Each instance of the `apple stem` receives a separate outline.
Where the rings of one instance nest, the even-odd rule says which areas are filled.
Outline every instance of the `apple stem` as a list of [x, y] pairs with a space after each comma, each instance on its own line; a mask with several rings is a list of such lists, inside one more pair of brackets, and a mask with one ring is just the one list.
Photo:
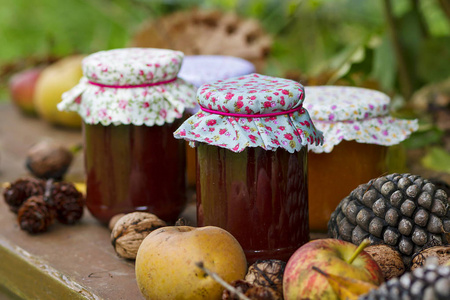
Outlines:
[[205, 267], [203, 262], [201, 261], [196, 263], [197, 266], [203, 271], [217, 282], [220, 284], [229, 291], [233, 293], [238, 296], [239, 299], [244, 300], [252, 300], [246, 296], [235, 288], [222, 279], [218, 274], [210, 270]]
[[352, 263], [361, 252], [369, 245], [370, 245], [370, 240], [367, 238], [360, 243], [360, 244], [350, 258], [347, 262], [348, 264], [352, 264]]

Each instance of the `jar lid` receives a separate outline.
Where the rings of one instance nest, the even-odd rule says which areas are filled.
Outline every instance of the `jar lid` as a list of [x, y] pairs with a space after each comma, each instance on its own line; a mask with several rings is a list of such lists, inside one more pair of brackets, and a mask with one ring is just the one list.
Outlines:
[[311, 116], [317, 128], [323, 132], [324, 136], [324, 144], [321, 146], [313, 146], [309, 149], [316, 153], [331, 152], [333, 148], [343, 140], [354, 140], [358, 142], [388, 146], [396, 144], [406, 139], [410, 134], [418, 129], [418, 120], [403, 120], [389, 116], [390, 100], [389, 96], [381, 92], [364, 88], [341, 86], [312, 86], [304, 88], [306, 96], [304, 106], [311, 112]]
[[172, 123], [176, 118], [181, 118], [185, 108], [194, 107], [196, 103], [195, 98], [195, 87], [177, 76], [184, 56], [182, 52], [164, 49], [144, 48], [124, 48], [97, 52], [86, 57], [82, 62], [83, 76], [78, 85], [62, 95], [62, 100], [58, 105], [58, 110], [73, 111], [78, 112], [86, 124], [128, 124], [152, 126], [156, 124]]
[[300, 83], [290, 80], [252, 73], [248, 75], [241, 76], [202, 85], [197, 92], [197, 97], [201, 110], [184, 122], [174, 133], [175, 138], [184, 139], [193, 142], [201, 142], [229, 149], [234, 152], [241, 152], [247, 147], [260, 147], [266, 150], [275, 150], [279, 148], [283, 148], [292, 153], [301, 149], [308, 144], [321, 144], [323, 139], [321, 132], [317, 130], [311, 120], [307, 111], [302, 106], [304, 94], [304, 88]]
[[249, 74], [255, 72], [255, 68], [252, 63], [244, 59], [232, 56], [214, 55], [192, 55], [188, 56], [185, 56], [180, 70], [178, 76], [198, 87], [206, 83], [238, 76]]

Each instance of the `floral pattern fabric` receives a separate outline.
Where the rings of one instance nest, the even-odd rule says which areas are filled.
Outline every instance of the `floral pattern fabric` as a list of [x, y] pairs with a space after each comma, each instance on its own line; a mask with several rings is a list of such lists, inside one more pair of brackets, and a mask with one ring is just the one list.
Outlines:
[[[266, 150], [275, 150], [282, 147], [291, 153], [299, 150], [308, 145], [320, 144], [324, 141], [321, 132], [317, 130], [312, 122], [306, 109], [300, 107], [303, 101], [304, 89], [302, 85], [291, 80], [262, 75], [253, 73], [251, 74], [219, 81], [201, 86], [197, 92], [198, 103], [205, 108], [221, 112], [237, 114], [233, 116], [226, 116], [201, 110], [184, 122], [174, 133], [175, 138], [188, 140], [192, 142], [201, 142], [229, 149], [234, 152], [241, 152], [247, 147], [261, 147]], [[290, 110], [294, 108], [300, 108], [296, 112], [274, 116], [257, 117], [258, 114], [265, 114]], [[239, 114], [250, 114], [256, 116], [251, 118], [239, 117]]]
[[179, 78], [168, 83], [142, 87], [122, 88], [98, 86], [88, 82], [93, 81], [101, 84], [114, 86], [121, 85], [135, 85], [160, 82], [176, 78], [183, 56], [181, 52], [161, 49], [141, 48], [132, 48], [128, 49], [118, 49], [94, 53], [83, 60], [83, 76], [78, 85], [62, 95], [62, 100], [57, 106], [59, 110], [72, 111], [78, 112], [86, 124], [116, 125], [123, 124], [143, 125], [150, 126], [171, 123], [177, 118], [181, 118], [186, 108], [194, 107], [196, 103], [195, 98], [196, 88], [192, 85]]
[[405, 120], [399, 119], [389, 116], [390, 98], [385, 94], [378, 91], [363, 88], [339, 86], [314, 86], [305, 88], [306, 95], [304, 105], [310, 112], [316, 126], [319, 130], [323, 131], [324, 137], [324, 142], [322, 146], [311, 146], [309, 149], [316, 153], [331, 152], [335, 146], [343, 140], [354, 140], [358, 142], [388, 146], [397, 144], [407, 138], [410, 134], [418, 129], [418, 120]]

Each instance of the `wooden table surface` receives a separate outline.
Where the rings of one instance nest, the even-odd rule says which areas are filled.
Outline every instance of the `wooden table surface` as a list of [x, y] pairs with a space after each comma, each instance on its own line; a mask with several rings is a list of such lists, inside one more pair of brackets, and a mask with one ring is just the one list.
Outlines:
[[[23, 299], [142, 299], [136, 283], [134, 271], [134, 262], [122, 259], [117, 256], [111, 244], [109, 230], [100, 224], [87, 212], [78, 224], [71, 226], [53, 224], [48, 232], [37, 235], [31, 235], [19, 229], [16, 219], [16, 215], [10, 212], [2, 197], [0, 199], [0, 285], [16, 294]], [[0, 182], [10, 182], [28, 174], [24, 164], [27, 151], [32, 145], [44, 139], [49, 139], [69, 145], [80, 143], [82, 138], [80, 130], [70, 130], [53, 127], [41, 119], [26, 117], [20, 114], [16, 108], [9, 104], [0, 104]], [[82, 153], [76, 156], [72, 165], [68, 172], [67, 179], [79, 181], [84, 179], [82, 160]]]

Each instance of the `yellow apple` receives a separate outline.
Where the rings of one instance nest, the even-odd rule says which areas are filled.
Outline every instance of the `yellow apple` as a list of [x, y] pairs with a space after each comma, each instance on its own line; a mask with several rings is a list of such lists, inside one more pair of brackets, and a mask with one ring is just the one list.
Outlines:
[[180, 226], [168, 226], [154, 230], [145, 238], [139, 248], [136, 259], [135, 266], [136, 279], [141, 292], [146, 299], [156, 299], [160, 300], [167, 299], [220, 299], [224, 288], [199, 268], [196, 263], [203, 262], [204, 267], [216, 273], [228, 283], [246, 277], [247, 263], [243, 249], [235, 238], [226, 230], [213, 226], [200, 227]]
[[76, 112], [69, 112], [59, 111], [56, 106], [61, 100], [62, 94], [74, 87], [78, 83], [82, 76], [82, 60], [84, 56], [80, 55], [71, 55], [60, 60], [46, 67], [42, 72], [37, 81], [34, 96], [34, 105], [39, 116], [52, 124], [66, 127], [79, 128], [81, 127], [81, 118]]

